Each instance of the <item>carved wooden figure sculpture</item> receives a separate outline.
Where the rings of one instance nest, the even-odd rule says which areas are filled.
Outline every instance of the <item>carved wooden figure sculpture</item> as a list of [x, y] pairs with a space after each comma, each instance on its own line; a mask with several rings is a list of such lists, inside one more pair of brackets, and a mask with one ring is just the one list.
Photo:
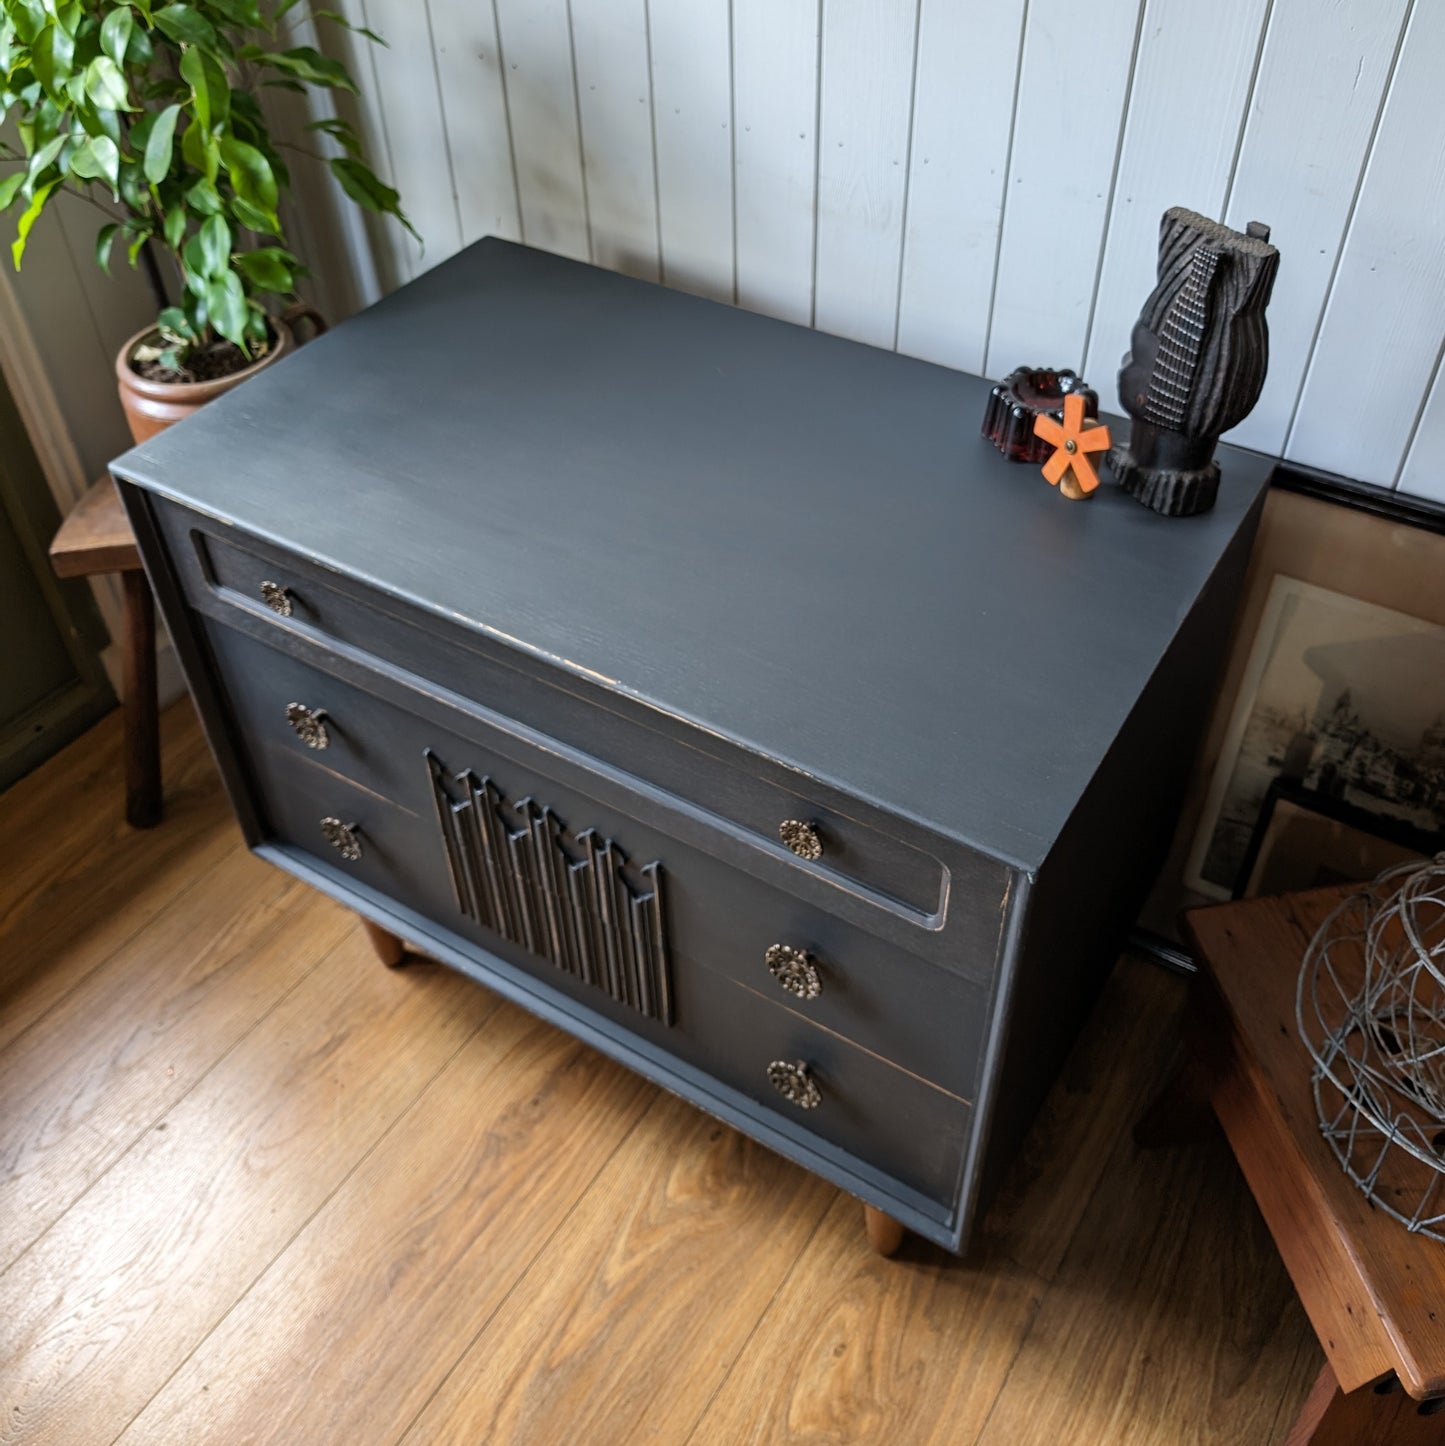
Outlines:
[[1268, 339], [1265, 314], [1280, 259], [1266, 225], [1252, 221], [1244, 234], [1183, 208], [1170, 208], [1161, 220], [1157, 285], [1143, 307], [1120, 371], [1120, 403], [1134, 421], [1128, 443], [1111, 449], [1108, 463], [1125, 490], [1155, 511], [1172, 517], [1202, 513], [1214, 505], [1220, 476], [1213, 454], [1220, 435], [1246, 417], [1260, 395], [1268, 365]]

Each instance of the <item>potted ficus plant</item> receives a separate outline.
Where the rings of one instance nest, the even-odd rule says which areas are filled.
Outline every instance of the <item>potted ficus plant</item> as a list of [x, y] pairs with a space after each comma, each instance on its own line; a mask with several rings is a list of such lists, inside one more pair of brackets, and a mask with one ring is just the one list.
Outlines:
[[[125, 345], [117, 359], [117, 377], [132, 432], [138, 442], [286, 353], [295, 343], [284, 313], [303, 269], [286, 242], [277, 208], [290, 176], [259, 99], [268, 88], [357, 90], [344, 66], [311, 46], [288, 46], [278, 39], [282, 19], [298, 0], [199, 0], [161, 5], [149, 0], [0, 0], [0, 105], [19, 142], [0, 151], [0, 209], [19, 214], [12, 259], [19, 270], [34, 224], [57, 195], [72, 190], [103, 212], [95, 245], [98, 263], [107, 270], [117, 244], [146, 275], [157, 303], [157, 320]], [[333, 117], [307, 127], [346, 196], [369, 210], [394, 216], [410, 229], [397, 193], [373, 174], [351, 125]], [[339, 14], [317, 10], [317, 23], [349, 25]]]

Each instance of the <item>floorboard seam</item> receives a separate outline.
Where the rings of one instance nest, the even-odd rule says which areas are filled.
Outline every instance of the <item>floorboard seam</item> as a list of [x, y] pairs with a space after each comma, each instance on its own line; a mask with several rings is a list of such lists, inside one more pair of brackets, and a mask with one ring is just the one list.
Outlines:
[[632, 1123], [619, 1139], [613, 1150], [602, 1159], [593, 1175], [551, 1232], [517, 1273], [516, 1278], [472, 1336], [468, 1339], [444, 1374], [395, 1439], [392, 1446], [400, 1446], [450, 1379], [477, 1341], [482, 1337], [522, 1284], [542, 1255], [559, 1235], [595, 1187], [602, 1174], [652, 1110], [663, 1106], [669, 1097], [659, 1089], [655, 1091], [654, 1098], [639, 1110]]
[[782, 1277], [729, 1362], [727, 1371], [699, 1410], [692, 1427], [681, 1446], [690, 1446], [721, 1392], [730, 1381], [733, 1370], [745, 1354], [752, 1340], [770, 1313], [782, 1293], [794, 1276], [837, 1202], [831, 1199], [820, 1211], [813, 1228], [800, 1246], [792, 1264]]
[[[1046, 1284], [1044, 1289], [1040, 1291], [1028, 1316], [1027, 1322], [1018, 1336], [1014, 1352], [987, 1412], [976, 1433], [966, 1446], [976, 1446], [985, 1439], [988, 1428], [999, 1403], [1003, 1399], [1014, 1370], [1031, 1335], [1043, 1306], [1045, 1296], [1050, 1287]], [[1033, 1272], [1026, 1269], [1025, 1273], [1038, 1279]]]
[[[194, 1343], [112, 1440], [111, 1446], [115, 1446], [195, 1355], [245, 1300], [258, 1283], [289, 1250], [315, 1219], [405, 1118], [418, 1101], [484, 1027], [501, 1005], [497, 1000], [493, 1007], [425, 1080], [410, 1099], [340, 1177], [333, 1186], [237, 1295], [231, 1304]], [[350, 933], [324, 954], [314, 967], [318, 967], [338, 949], [355, 942], [358, 931]]]
[[105, 968], [179, 901], [188, 895], [225, 864], [231, 855], [227, 854], [216, 860], [211, 867], [203, 871], [166, 898], [150, 916], [140, 923], [108, 952], [0, 1047], [0, 1056], [8, 1051], [54, 1011]]
[[[41, 1241], [152, 1131], [195, 1091], [286, 999], [338, 948], [342, 947], [344, 939], [326, 951], [284, 991], [196, 1077], [189, 1087], [172, 1099], [136, 1133], [68, 1204], [65, 1209], [25, 1246], [23, 1250], [0, 1270], [0, 1277], [4, 1276]], [[307, 903], [305, 886], [298, 884], [295, 891]]]

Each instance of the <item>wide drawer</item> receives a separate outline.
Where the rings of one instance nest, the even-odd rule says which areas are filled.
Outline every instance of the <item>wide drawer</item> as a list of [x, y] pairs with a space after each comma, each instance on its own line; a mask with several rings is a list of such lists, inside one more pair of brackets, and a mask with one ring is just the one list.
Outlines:
[[[662, 955], [694, 960], [797, 1016], [961, 1098], [974, 1096], [988, 993], [957, 972], [926, 963], [897, 942], [917, 933], [885, 918], [896, 937], [880, 937], [748, 875], [722, 858], [724, 838], [623, 780], [585, 770], [417, 694], [411, 711], [332, 674], [322, 665], [336, 661], [317, 650], [304, 660], [228, 628], [206, 623], [206, 635], [237, 730], [261, 761], [287, 757], [350, 786], [370, 808], [391, 807], [404, 819], [409, 866], [401, 901], [457, 932], [493, 948], [498, 932], [555, 967], [660, 1018], [669, 980], [661, 976], [652, 930], [664, 929]], [[594, 940], [603, 912], [623, 923], [614, 948], [583, 949], [578, 941]], [[314, 852], [324, 848], [319, 819], [305, 815], [294, 837]], [[651, 876], [660, 893], [653, 913]]]
[[[950, 893], [951, 872], [962, 867], [966, 896], [976, 873], [989, 890], [1003, 891], [1001, 866], [968, 853], [944, 866], [939, 844], [924, 832], [765, 759], [740, 768], [698, 730], [681, 730], [678, 721], [538, 663], [471, 630], [433, 616], [214, 521], [155, 498], [150, 499], [185, 591], [195, 605], [219, 618], [232, 609], [295, 633], [331, 638], [632, 772], [754, 832], [796, 868], [844, 879], [935, 924]], [[785, 851], [783, 833], [790, 822], [810, 828], [822, 853], [814, 860]], [[798, 847], [811, 847], [805, 833]]]
[[[822, 1140], [909, 1189], [945, 1205], [953, 1198], [972, 1116], [968, 1104], [773, 1003], [675, 948], [669, 952], [669, 998], [666, 1018], [657, 1017], [492, 935], [482, 933], [476, 941], [628, 1034], [641, 1036], [752, 1100], [779, 1132], [808, 1146]], [[442, 845], [418, 815], [378, 797], [315, 761], [267, 743], [251, 743], [247, 765], [270, 840], [299, 850], [340, 871], [340, 877], [406, 903], [458, 933], [451, 909]], [[792, 1100], [779, 1092], [779, 1083], [792, 1091]]]

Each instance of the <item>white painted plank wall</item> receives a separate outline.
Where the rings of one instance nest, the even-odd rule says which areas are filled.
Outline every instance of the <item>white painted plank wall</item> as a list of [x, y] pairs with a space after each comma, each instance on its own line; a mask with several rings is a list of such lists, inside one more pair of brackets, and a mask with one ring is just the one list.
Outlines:
[[896, 344], [899, 350], [947, 366], [978, 373], [984, 369], [1018, 75], [1018, 57], [1025, 0], [998, 0], [991, 5], [969, 6], [954, 0], [922, 0], [913, 102], [913, 127]]
[[745, 307], [805, 325], [812, 321], [814, 256], [818, 166], [818, 73], [821, 0], [732, 0], [734, 129], [735, 145], [735, 301]]
[[[1395, 56], [1407, 0], [1276, 0], [1224, 219], [1241, 230], [1252, 218], [1270, 223], [1282, 258], [1270, 311], [1271, 367], [1260, 401], [1233, 438], [1243, 444], [1276, 454], [1285, 446], [1303, 378], [1310, 363], [1321, 313], [1332, 289], [1341, 246]], [[1402, 439], [1391, 439], [1393, 454], [1363, 479], [1390, 485], [1398, 466]], [[1412, 194], [1395, 197], [1402, 219], [1416, 203]], [[1320, 443], [1331, 446], [1343, 419], [1338, 419]], [[1437, 126], [1435, 148], [1438, 152], [1445, 130]]]
[[[565, 0], [494, 0], [503, 66], [521, 239], [532, 245], [585, 261], [591, 257], [569, 8]], [[395, 182], [405, 195], [409, 180], [405, 159], [392, 150]], [[457, 91], [458, 125], [466, 109], [465, 85]], [[474, 5], [479, 0], [437, 0], [437, 4]], [[445, 259], [445, 251], [432, 259]]]
[[[1439, 65], [1445, 54], [1445, 5], [1417, 3], [1386, 99], [1292, 427], [1288, 449], [1302, 462], [1346, 475], [1357, 475], [1374, 465], [1383, 439], [1408, 439], [1420, 413], [1422, 384], [1438, 366], [1445, 321], [1445, 146], [1440, 145]], [[1402, 193], [1413, 196], [1413, 205], [1403, 213], [1395, 202]], [[1421, 144], [1435, 130], [1436, 145]]]
[[826, 0], [822, 35], [819, 158], [814, 276], [814, 324], [823, 330], [883, 348], [895, 345], [911, 125], [917, 0]]
[[489, 0], [476, 0], [468, 5], [440, 4], [430, 0], [437, 75], [462, 241], [466, 245], [488, 234], [520, 240], [520, 225], [496, 12]]
[[[1129, 343], [1129, 334], [1118, 335], [1117, 319], [1136, 315], [1148, 289], [1140, 291], [1140, 278], [1149, 278], [1156, 264], [1160, 216], [1169, 206], [1182, 205], [1211, 217], [1222, 216], [1244, 123], [1226, 124], [1223, 119], [1245, 115], [1269, 0], [1217, 0], [1205, 7], [1196, 0], [1147, 0], [1140, 36], [1093, 311], [1094, 318], [1083, 359], [1085, 373], [1105, 395], [1104, 380], [1113, 376]], [[1211, 112], [1222, 120], [1211, 125], [1179, 123], [1180, 76], [1188, 76], [1192, 91], [1212, 97]]]
[[732, 49], [728, 0], [650, 0], [649, 11], [657, 177], [658, 226], [662, 279], [669, 286], [729, 303], [734, 299], [734, 220], [732, 98]]
[[[1031, 0], [1026, 23], [986, 366], [988, 374], [1004, 375], [1020, 364], [1082, 367], [1101, 253], [1109, 214], [1143, 0], [1116, 0], [1084, 10], [1073, 0]], [[1102, 397], [1110, 392], [1101, 378], [1092, 378]], [[1150, 288], [1146, 284], [1133, 305], [1135, 312]]]
[[570, 6], [581, 133], [591, 232], [592, 259], [600, 266], [650, 280], [660, 279], [647, 0], [571, 0]]
[[[386, 41], [385, 46], [373, 47], [371, 58], [376, 87], [368, 97], [384, 114], [392, 172], [404, 178], [405, 208], [423, 241], [419, 243], [398, 227], [390, 233], [400, 275], [410, 279], [460, 248], [462, 237], [450, 148], [450, 136], [439, 87], [438, 62], [430, 16], [433, 0], [363, 0], [366, 23]], [[438, 9], [452, 6], [453, 0], [435, 0]], [[470, 114], [457, 118], [457, 125], [471, 124]]]
[[[1024, 361], [1080, 365], [1107, 401], [1138, 307], [1150, 288], [1157, 214], [1173, 203], [1271, 223], [1284, 257], [1270, 317], [1274, 355], [1264, 399], [1235, 439], [1331, 471], [1445, 500], [1437, 458], [1445, 428], [1445, 386], [1437, 381], [1445, 322], [1445, 111], [1428, 94], [1445, 48], [1445, 7], [1435, 0], [1115, 0], [1084, 12], [1069, 0], [331, 0], [332, 6], [386, 34], [389, 49], [362, 47], [322, 22], [321, 43], [351, 60], [364, 93], [356, 115], [378, 169], [398, 187], [427, 244], [422, 252], [395, 226], [337, 226], [331, 183], [301, 199], [334, 215], [302, 218], [318, 271], [351, 262], [354, 278], [322, 290], [365, 297], [403, 281], [488, 231], [961, 368], [1000, 373]], [[113, 431], [105, 346], [134, 310], [135, 289], [109, 291], [85, 271], [91, 258], [56, 229], [53, 255], [28, 283], [38, 328], [59, 328], [45, 355], [78, 441], [94, 452]], [[372, 241], [375, 276], [365, 272], [362, 238]]]

